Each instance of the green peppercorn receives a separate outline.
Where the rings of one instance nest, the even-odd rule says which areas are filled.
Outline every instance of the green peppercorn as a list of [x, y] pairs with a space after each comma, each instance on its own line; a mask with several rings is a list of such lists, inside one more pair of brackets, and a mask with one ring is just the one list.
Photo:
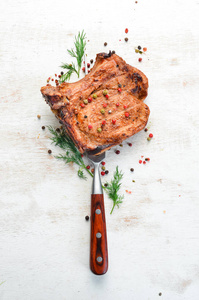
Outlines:
[[149, 141], [152, 139], [149, 137], [146, 139]]
[[99, 128], [97, 130], [100, 134], [102, 130], [103, 129]]
[[94, 93], [92, 97], [95, 99], [97, 98], [97, 95], [95, 94]]
[[103, 109], [102, 108], [100, 112], [103, 114], [105, 113], [105, 110]]
[[108, 94], [108, 91], [106, 90], [104, 90], [103, 93], [104, 96]]
[[100, 168], [103, 170], [107, 169], [103, 166]]
[[135, 182], [135, 180], [132, 180], [132, 182]]
[[82, 101], [85, 102], [83, 103], [87, 105], [88, 104], [88, 100], [86, 99]]
[[134, 52], [139, 53], [139, 50], [137, 49], [134, 50], [136, 51]]

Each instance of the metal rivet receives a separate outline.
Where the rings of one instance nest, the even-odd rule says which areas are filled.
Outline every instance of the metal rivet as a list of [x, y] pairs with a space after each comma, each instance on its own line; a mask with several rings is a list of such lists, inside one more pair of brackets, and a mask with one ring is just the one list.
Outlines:
[[101, 236], [102, 236], [100, 232], [99, 231], [96, 235], [97, 238], [101, 238]]
[[98, 256], [100, 257], [97, 257], [97, 262], [102, 262], [103, 258], [102, 260], [102, 257]]
[[96, 209], [95, 213], [99, 215], [101, 212], [101, 210], [100, 209]]

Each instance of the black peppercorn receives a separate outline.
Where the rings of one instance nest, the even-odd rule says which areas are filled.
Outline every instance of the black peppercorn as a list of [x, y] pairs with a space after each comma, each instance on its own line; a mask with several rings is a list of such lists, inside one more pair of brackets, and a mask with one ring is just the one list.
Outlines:
[[87, 118], [87, 115], [85, 115], [84, 118]]
[[146, 132], [149, 130], [146, 128], [143, 130]]
[[57, 128], [56, 131], [59, 132], [60, 132], [60, 128]]
[[109, 172], [107, 169], [105, 172], [106, 176]]
[[133, 172], [134, 172], [134, 168], [131, 168], [130, 171]]
[[93, 59], [91, 59], [90, 61], [91, 65], [93, 63]]
[[105, 41], [104, 46], [107, 46], [107, 42], [106, 43]]
[[120, 84], [118, 84], [118, 87], [121, 88], [123, 86]]
[[106, 187], [109, 185], [106, 183], [103, 185]]
[[138, 49], [141, 50], [143, 48], [140, 46], [138, 46]]
[[128, 38], [127, 37], [124, 39], [126, 43], [127, 41], [128, 43]]
[[42, 130], [45, 130], [45, 126], [42, 126]]
[[89, 216], [85, 216], [85, 220], [88, 221], [89, 220]]
[[52, 152], [49, 148], [48, 153], [49, 154], [53, 153]]

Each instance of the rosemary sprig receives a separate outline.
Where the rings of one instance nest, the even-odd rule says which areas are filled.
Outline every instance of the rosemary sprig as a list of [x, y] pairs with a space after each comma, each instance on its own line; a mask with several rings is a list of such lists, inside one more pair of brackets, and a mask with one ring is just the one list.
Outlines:
[[105, 190], [107, 193], [109, 197], [109, 198], [113, 200], [113, 206], [111, 211], [110, 213], [111, 215], [116, 205], [119, 207], [119, 204], [121, 204], [124, 197], [124, 195], [119, 195], [118, 193], [120, 189], [121, 185], [121, 182], [120, 182], [123, 177], [123, 173], [122, 172], [118, 170], [118, 166], [117, 165], [113, 178], [110, 183], [106, 183], [105, 186]]
[[55, 130], [52, 126], [48, 126], [49, 131], [52, 135], [51, 140], [55, 145], [66, 151], [64, 155], [62, 154], [57, 155], [59, 156], [54, 156], [58, 159], [63, 160], [66, 164], [72, 162], [72, 163], [76, 163], [79, 167], [78, 174], [79, 178], [86, 179], [86, 175], [85, 177], [83, 170], [86, 170], [93, 178], [93, 174], [87, 169], [85, 164], [81, 156], [80, 152], [79, 152], [71, 138], [67, 135], [63, 129], [58, 131]]
[[62, 66], [61, 67], [68, 70], [69, 71], [62, 75], [59, 81], [61, 83], [70, 79], [71, 75], [75, 72], [78, 76], [79, 79], [81, 66], [82, 64], [83, 56], [85, 51], [86, 43], [85, 38], [86, 40], [86, 35], [83, 30], [81, 33], [79, 32], [76, 38], [76, 35], [75, 38], [74, 46], [75, 44], [75, 49], [72, 48], [71, 50], [67, 49], [67, 51], [70, 55], [71, 57], [76, 58], [77, 64], [77, 70], [74, 63], [70, 64], [62, 64]]
[[63, 69], [67, 69], [68, 71], [68, 72], [62, 75], [59, 81], [60, 81], [60, 83], [64, 82], [68, 80], [70, 80], [70, 78], [72, 74], [73, 72], [74, 74], [74, 72], [78, 75], [77, 71], [75, 67], [74, 63], [70, 64], [64, 64], [61, 66]]

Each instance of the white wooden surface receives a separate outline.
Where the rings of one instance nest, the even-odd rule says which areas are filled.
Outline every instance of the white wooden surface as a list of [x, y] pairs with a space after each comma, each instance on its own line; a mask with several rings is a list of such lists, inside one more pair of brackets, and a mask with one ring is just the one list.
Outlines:
[[[38, 300], [115, 299], [152, 300], [159, 299], [174, 300], [179, 299], [194, 300], [199, 299], [199, 233], [198, 144], [199, 120], [198, 115], [199, 103], [198, 99], [199, 75], [198, 0], [189, 1], [139, 0], [137, 4], [131, 0], [118, 1], [76, 1], [2, 0], [0, 20], [0, 74], [1, 78], [0, 135], [0, 263], [0, 300]], [[51, 148], [54, 154], [60, 153], [59, 149], [50, 145], [48, 132], [40, 130], [42, 125], [58, 126], [58, 123], [40, 95], [40, 87], [46, 84], [47, 77], [59, 72], [61, 62], [71, 62], [66, 50], [73, 46], [74, 35], [83, 28], [86, 32], [88, 41], [87, 48], [88, 58], [95, 58], [96, 53], [111, 49], [121, 56], [129, 63], [145, 72], [149, 79], [150, 86], [149, 95], [146, 101], [151, 110], [150, 120], [148, 126], [155, 137], [150, 143], [146, 140], [148, 133], [142, 132], [128, 140], [133, 143], [132, 149], [125, 142], [120, 155], [116, 155], [113, 149], [107, 153], [106, 164], [110, 174], [105, 178], [109, 181], [117, 164], [124, 173], [122, 192], [125, 196], [123, 204], [110, 215], [111, 201], [105, 197], [109, 248], [109, 272], [101, 277], [97, 277], [89, 271], [89, 224], [84, 218], [90, 211], [91, 178], [83, 182], [76, 175], [77, 166], [67, 166], [46, 153]], [[134, 48], [140, 45], [149, 49], [140, 64]], [[151, 162], [144, 166], [137, 163], [141, 155], [151, 158]], [[127, 36], [124, 32], [126, 27], [130, 29]], [[128, 170], [132, 167], [136, 170], [133, 174]], [[128, 43], [123, 42], [126, 35], [129, 39]], [[41, 114], [41, 120], [37, 120], [37, 114]], [[131, 195], [124, 191], [131, 190]], [[104, 42], [109, 43], [105, 49]]]

